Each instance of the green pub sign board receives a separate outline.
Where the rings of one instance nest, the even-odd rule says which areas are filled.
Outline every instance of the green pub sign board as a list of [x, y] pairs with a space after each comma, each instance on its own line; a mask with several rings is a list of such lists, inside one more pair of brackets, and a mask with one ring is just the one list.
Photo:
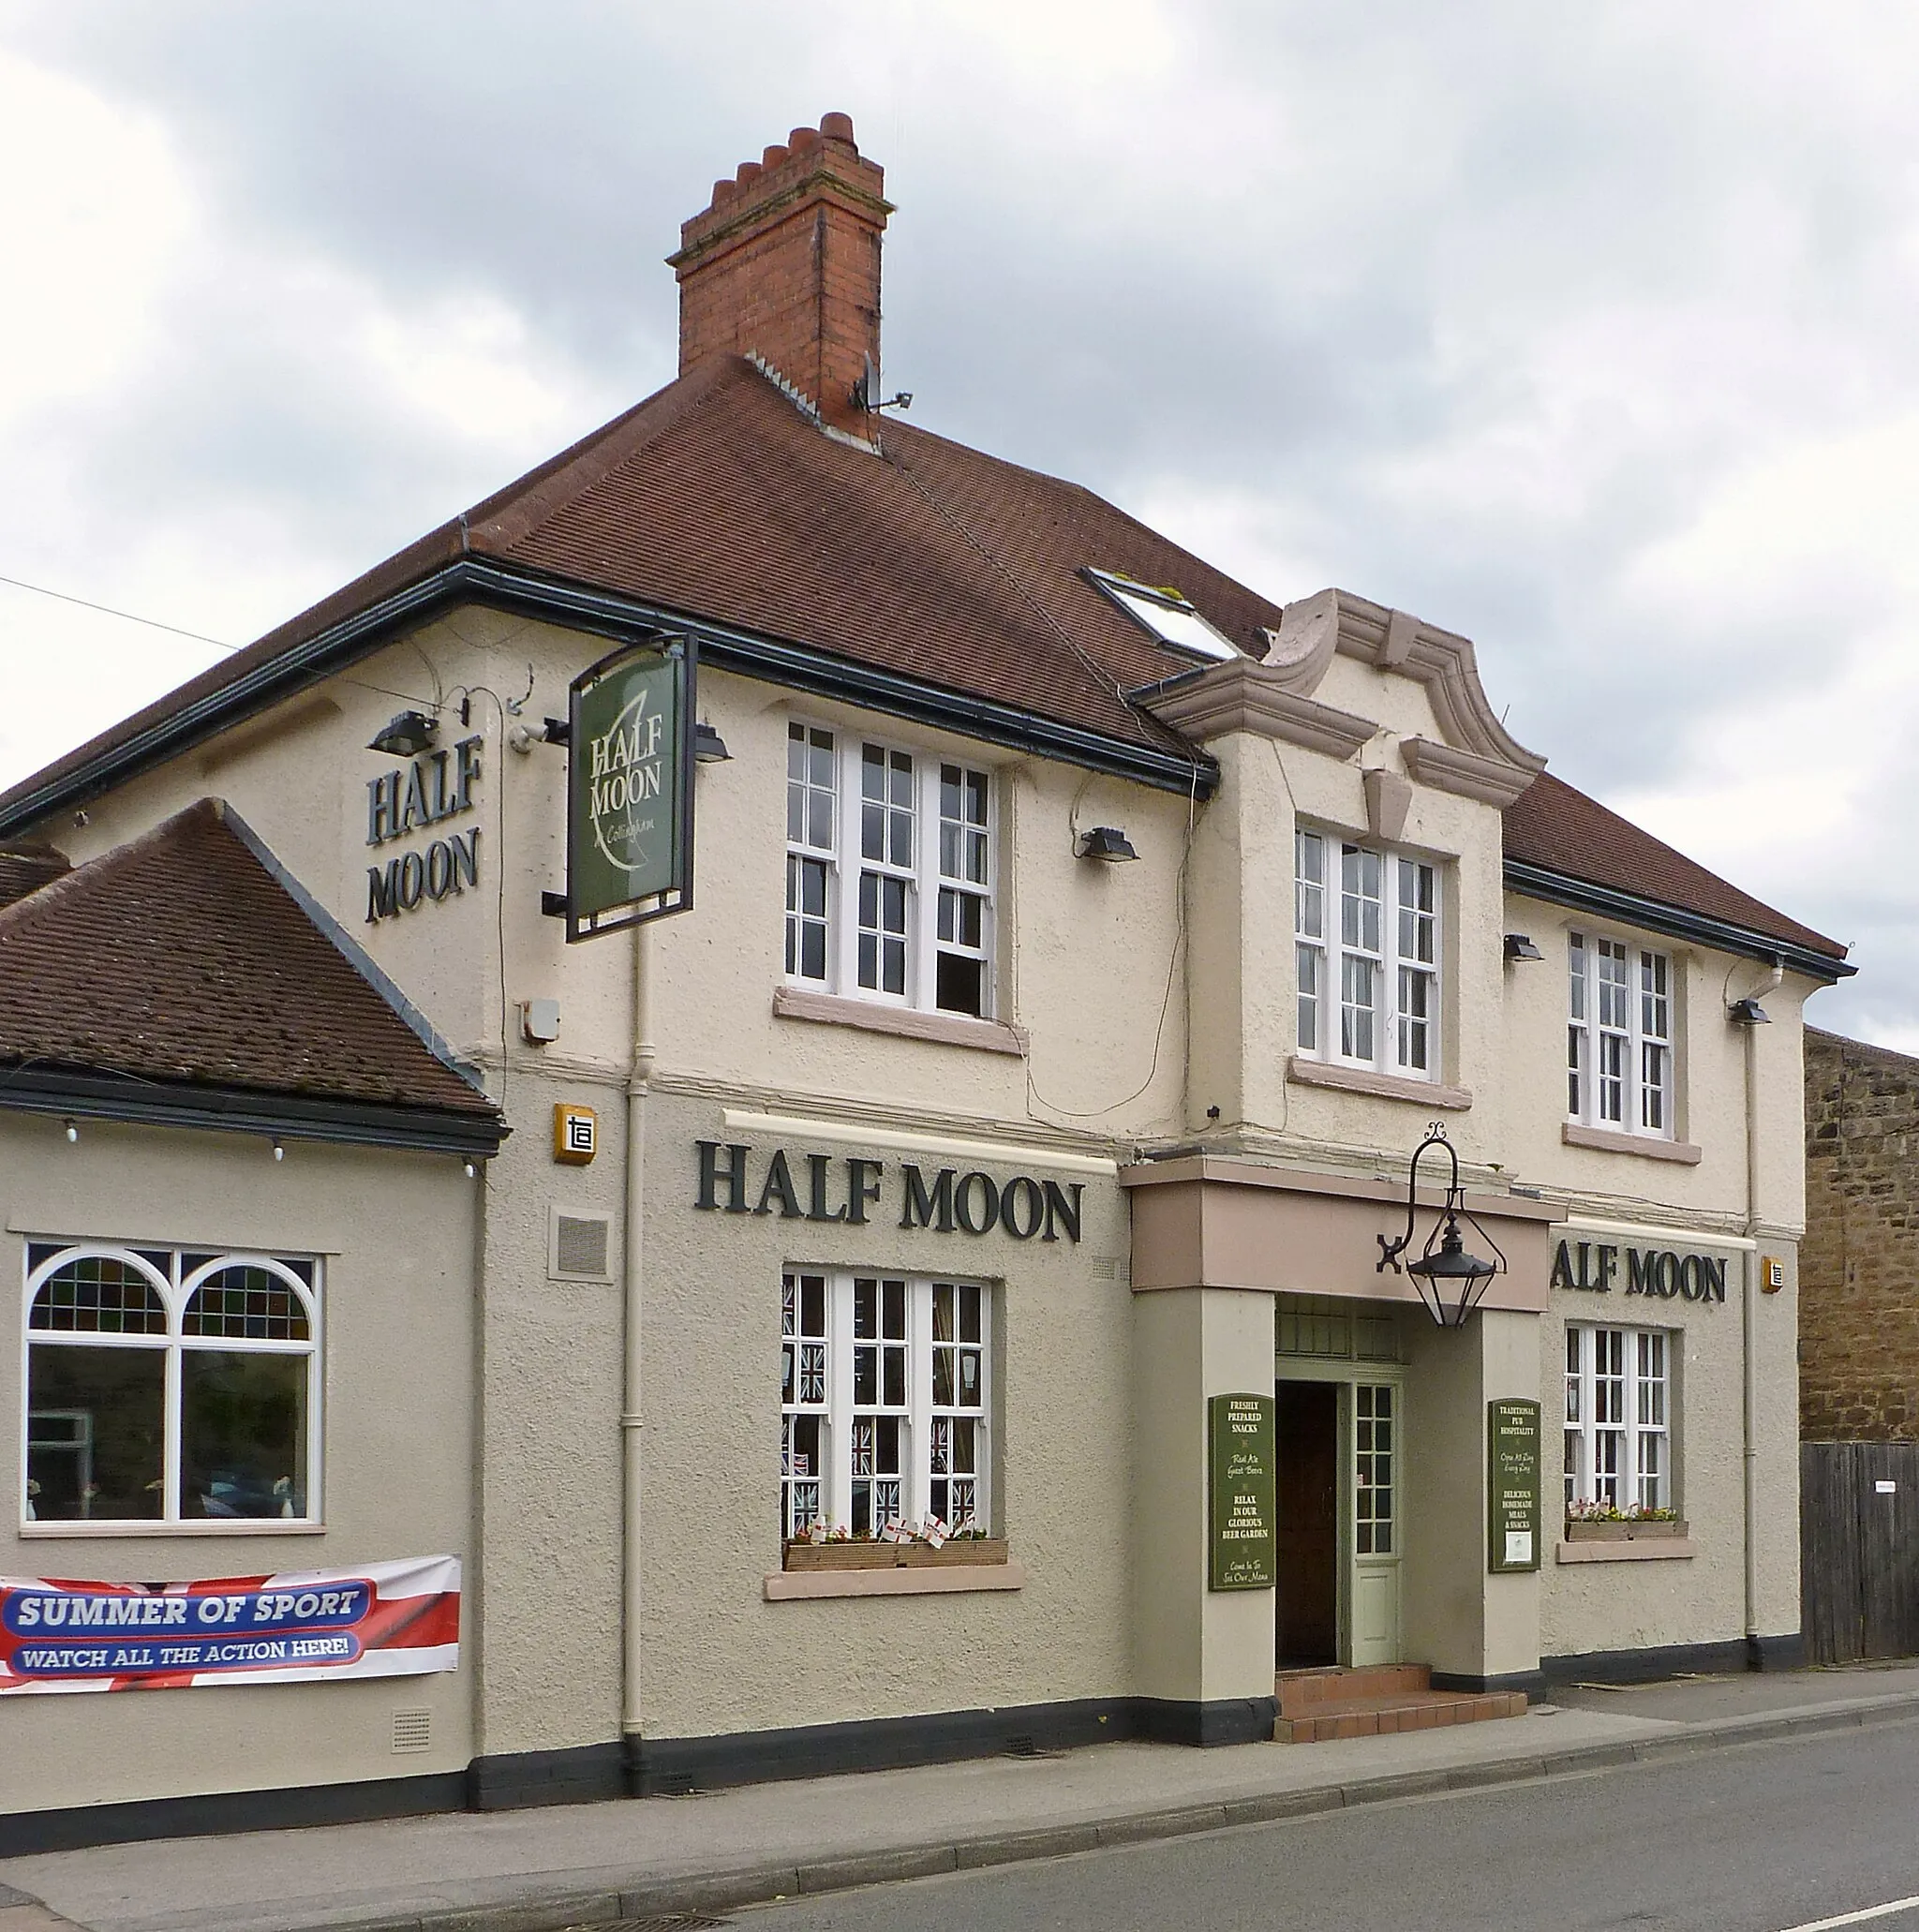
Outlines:
[[1489, 1569], [1495, 1573], [1538, 1570], [1540, 1563], [1541, 1502], [1540, 1492], [1540, 1405], [1536, 1400], [1495, 1400], [1488, 1404], [1487, 1501]]
[[1223, 1394], [1208, 1399], [1210, 1466], [1210, 1589], [1216, 1590], [1272, 1588], [1276, 1584], [1275, 1401], [1272, 1394]]
[[571, 689], [566, 914], [568, 941], [574, 942], [692, 907], [694, 647], [692, 638], [668, 637], [624, 648], [602, 660], [576, 679]]

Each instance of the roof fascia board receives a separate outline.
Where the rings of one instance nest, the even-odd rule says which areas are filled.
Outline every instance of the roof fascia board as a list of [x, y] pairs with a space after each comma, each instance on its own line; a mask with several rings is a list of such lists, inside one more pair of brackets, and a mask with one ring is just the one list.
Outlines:
[[483, 1077], [476, 1065], [461, 1058], [422, 1012], [344, 927], [309, 892], [231, 806], [221, 800], [220, 812], [224, 823], [315, 926], [433, 1055], [482, 1094], [485, 1092]]
[[667, 628], [697, 631], [704, 660], [719, 668], [864, 706], [1185, 795], [1210, 796], [1217, 779], [1217, 761], [1131, 744], [990, 700], [958, 693], [887, 671], [585, 586], [468, 556], [367, 606], [156, 721], [145, 731], [31, 792], [0, 812], [0, 837], [37, 824], [64, 808], [77, 805], [372, 653], [401, 624], [419, 621], [448, 604], [469, 599], [558, 621], [621, 642]]
[[0, 1074], [0, 1108], [136, 1124], [245, 1133], [347, 1145], [375, 1146], [486, 1158], [497, 1153], [508, 1129], [487, 1116], [437, 1108], [390, 1107], [312, 1095], [275, 1095], [221, 1087], [162, 1084], [50, 1068], [23, 1067]]
[[1509, 858], [1504, 863], [1504, 883], [1510, 892], [1610, 918], [1771, 964], [1775, 961], [1828, 985], [1857, 973], [1856, 966], [1808, 947], [1705, 914], [1571, 877], [1542, 867]]

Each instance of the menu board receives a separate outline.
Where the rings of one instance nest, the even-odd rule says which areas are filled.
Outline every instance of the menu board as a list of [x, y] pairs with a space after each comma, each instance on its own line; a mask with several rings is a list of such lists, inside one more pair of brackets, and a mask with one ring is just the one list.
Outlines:
[[1538, 1570], [1540, 1561], [1540, 1404], [1534, 1400], [1506, 1399], [1488, 1403], [1487, 1509], [1489, 1569], [1495, 1573]]
[[1212, 1590], [1272, 1588], [1276, 1583], [1275, 1400], [1271, 1393], [1217, 1395], [1209, 1399], [1210, 1497], [1209, 1583]]

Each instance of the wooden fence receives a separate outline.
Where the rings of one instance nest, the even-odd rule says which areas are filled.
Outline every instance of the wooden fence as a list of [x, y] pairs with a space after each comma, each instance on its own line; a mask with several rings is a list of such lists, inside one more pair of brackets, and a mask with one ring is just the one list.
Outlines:
[[1801, 1446], [1801, 1540], [1802, 1621], [1810, 1662], [1841, 1663], [1864, 1658], [1919, 1656], [1919, 1443], [1804, 1442]]

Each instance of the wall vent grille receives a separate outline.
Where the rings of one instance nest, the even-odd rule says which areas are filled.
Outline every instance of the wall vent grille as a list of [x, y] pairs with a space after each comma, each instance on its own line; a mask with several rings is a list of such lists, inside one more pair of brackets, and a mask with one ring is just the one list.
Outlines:
[[431, 1746], [432, 1713], [427, 1710], [398, 1710], [392, 1714], [392, 1750], [396, 1753], [426, 1751]]
[[611, 1223], [609, 1217], [571, 1214], [556, 1210], [552, 1211], [549, 1243], [549, 1276], [555, 1280], [610, 1282]]

